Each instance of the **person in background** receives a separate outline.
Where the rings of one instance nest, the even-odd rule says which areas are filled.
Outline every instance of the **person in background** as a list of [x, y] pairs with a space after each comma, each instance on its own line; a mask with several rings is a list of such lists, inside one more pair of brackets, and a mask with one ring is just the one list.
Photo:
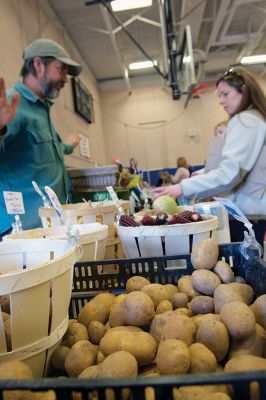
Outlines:
[[171, 180], [173, 184], [178, 183], [185, 179], [189, 178], [190, 176], [189, 166], [187, 161], [185, 157], [178, 157], [177, 160], [177, 171], [176, 169], [175, 175], [171, 176]]
[[12, 217], [7, 214], [3, 195], [3, 191], [9, 191], [22, 192], [25, 209], [25, 214], [21, 216], [23, 229], [34, 228], [40, 226], [40, 220], [38, 214], [38, 210], [42, 203], [41, 197], [34, 190], [31, 182], [36, 180], [42, 191], [47, 184], [55, 191], [61, 203], [65, 203], [68, 195], [68, 178], [64, 160], [64, 154], [70, 154], [80, 141], [80, 136], [72, 134], [63, 141], [57, 133], [51, 120], [50, 111], [52, 104], [52, 100], [58, 97], [61, 90], [68, 81], [67, 75], [77, 76], [82, 70], [81, 66], [71, 59], [64, 48], [52, 40], [46, 39], [38, 39], [26, 47], [23, 56], [24, 63], [21, 70], [22, 82], [17, 81], [12, 89], [8, 91], [8, 98], [13, 110], [16, 108], [17, 92], [20, 98], [16, 114], [11, 122], [7, 118], [3, 123], [8, 125], [2, 128], [0, 139], [0, 237], [9, 232], [11, 228]]
[[168, 185], [172, 183], [172, 178], [171, 174], [167, 171], [166, 170], [162, 170], [158, 172], [158, 178], [159, 178], [157, 183], [156, 186], [164, 186]]
[[137, 159], [131, 158], [129, 162], [129, 172], [132, 174], [139, 174], [138, 165], [138, 161], [136, 160]]
[[218, 167], [220, 165], [222, 156], [222, 151], [225, 143], [225, 139], [228, 120], [225, 120], [220, 122], [214, 127], [214, 137], [211, 142], [209, 148], [207, 157], [205, 165], [205, 167], [192, 173], [191, 176], [193, 176], [200, 175]]
[[218, 91], [219, 102], [229, 116], [229, 121], [227, 127], [227, 132], [220, 165], [216, 168], [202, 175], [192, 177], [172, 186], [153, 188], [156, 197], [163, 195], [169, 195], [175, 198], [184, 197], [191, 198], [196, 195], [201, 198], [206, 198], [218, 195], [230, 198], [246, 215], [266, 215], [266, 130], [266, 97], [253, 75], [248, 71], [240, 67], [228, 69], [218, 80], [216, 84]]

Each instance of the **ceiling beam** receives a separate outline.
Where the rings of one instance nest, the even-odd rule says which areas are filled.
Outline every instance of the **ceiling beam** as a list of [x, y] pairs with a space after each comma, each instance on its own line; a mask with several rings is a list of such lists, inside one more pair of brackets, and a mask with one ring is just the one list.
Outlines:
[[217, 39], [220, 30], [224, 21], [225, 16], [229, 6], [230, 6], [231, 0], [223, 0], [220, 2], [220, 6], [215, 20], [213, 23], [213, 28], [208, 41], [205, 51], [206, 56], [207, 56], [211, 48], [215, 43]]
[[217, 41], [213, 44], [216, 46], [225, 46], [233, 44], [247, 43], [250, 39], [251, 41], [254, 40], [256, 37], [257, 39], [257, 32], [255, 33], [256, 32], [248, 34], [248, 33], [245, 34], [229, 35], [222, 37]]
[[115, 35], [113, 31], [111, 20], [109, 15], [108, 12], [105, 7], [100, 7], [100, 9], [104, 22], [109, 33], [110, 40], [118, 61], [127, 89], [130, 94], [132, 91], [131, 85], [129, 80], [128, 71], [125, 65], [124, 66], [123, 58], [118, 46]]
[[180, 23], [179, 24], [181, 34], [181, 38], [182, 37], [185, 25], [191, 25], [192, 40], [194, 44], [197, 41], [202, 23], [207, 1], [198, 0], [197, 5], [195, 0], [183, 0], [181, 7], [181, 13], [179, 19]]
[[264, 32], [266, 25], [266, 20], [264, 20], [264, 21], [260, 26], [258, 30], [254, 35], [255, 36], [248, 35], [248, 38], [246, 46], [242, 49], [237, 58], [238, 63], [239, 62], [243, 56], [250, 55], [251, 55], [254, 50], [257, 46], [263, 37], [264, 36]]

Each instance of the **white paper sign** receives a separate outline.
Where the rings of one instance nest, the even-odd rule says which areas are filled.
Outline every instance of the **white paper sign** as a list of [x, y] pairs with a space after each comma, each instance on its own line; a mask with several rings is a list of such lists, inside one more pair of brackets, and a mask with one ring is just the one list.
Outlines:
[[114, 190], [112, 186], [107, 186], [106, 188], [111, 198], [114, 202], [118, 210], [120, 215], [124, 214], [123, 213], [123, 210], [121, 206], [121, 202], [118, 198], [117, 195]]
[[14, 214], [16, 215], [21, 214], [25, 214], [25, 212], [22, 194], [21, 192], [13, 192], [3, 191], [4, 199], [8, 215], [9, 214]]
[[89, 139], [85, 136], [81, 134], [79, 134], [79, 135], [81, 139], [79, 144], [80, 150], [80, 154], [82, 157], [89, 158], [91, 157], [90, 150]]
[[47, 194], [51, 202], [53, 207], [59, 216], [62, 221], [63, 221], [63, 211], [62, 206], [56, 194], [49, 186], [45, 186], [45, 191]]

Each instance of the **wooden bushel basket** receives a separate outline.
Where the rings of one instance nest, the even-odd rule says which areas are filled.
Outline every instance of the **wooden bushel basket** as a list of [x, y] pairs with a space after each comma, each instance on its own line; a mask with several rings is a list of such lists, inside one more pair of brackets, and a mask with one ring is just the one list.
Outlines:
[[125, 254], [127, 258], [150, 257], [169, 255], [187, 254], [191, 252], [192, 247], [201, 240], [207, 238], [211, 237], [215, 238], [215, 231], [218, 226], [218, 218], [215, 216], [203, 216], [204, 220], [199, 222], [172, 225], [150, 226], [127, 227], [119, 226], [117, 224], [117, 231], [121, 241]]
[[32, 370], [35, 378], [45, 376], [52, 352], [61, 340], [68, 326], [68, 309], [71, 297], [73, 274], [73, 267], [77, 259], [75, 247], [71, 246], [64, 240], [34, 239], [30, 240], [17, 240], [0, 243], [0, 296], [6, 295], [10, 302], [10, 335], [5, 333], [5, 326], [2, 311], [0, 307], [0, 362], [16, 359], [20, 359], [26, 362]]
[[[105, 258], [115, 258], [116, 249], [120, 244], [120, 240], [116, 232], [114, 223], [117, 211], [117, 207], [115, 206], [113, 201], [105, 201], [103, 202], [93, 202], [69, 204], [63, 205], [63, 211], [67, 223], [78, 224], [85, 224], [92, 223], [97, 221], [108, 226], [108, 238], [107, 240]], [[54, 227], [59, 227], [63, 225], [59, 217], [53, 208], [42, 208], [39, 209], [39, 216], [40, 216], [43, 228]], [[129, 214], [130, 210], [130, 205], [129, 201], [121, 201], [121, 206], [125, 214]]]
[[[82, 255], [79, 260], [80, 262], [96, 260], [100, 260], [104, 258], [106, 246], [108, 235], [108, 226], [97, 223], [91, 223], [93, 224], [73, 225], [73, 230], [74, 232], [76, 227], [80, 231], [79, 236], [79, 243], [82, 248]], [[17, 233], [4, 236], [3, 241], [6, 241], [12, 239], [31, 239], [35, 238], [62, 239], [67, 239], [67, 234], [65, 225], [52, 228], [38, 228], [24, 231]]]

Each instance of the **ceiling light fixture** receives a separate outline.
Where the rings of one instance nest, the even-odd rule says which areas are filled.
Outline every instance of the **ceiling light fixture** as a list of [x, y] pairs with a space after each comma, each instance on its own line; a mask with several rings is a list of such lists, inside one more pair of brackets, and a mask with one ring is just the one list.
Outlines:
[[242, 64], [253, 64], [266, 63], [266, 54], [261, 54], [263, 55], [258, 55], [248, 56], [242, 57], [241, 61], [239, 62]]
[[113, 11], [122, 11], [131, 9], [147, 7], [152, 5], [152, 0], [113, 0], [115, 1], [111, 1], [111, 6]]
[[129, 64], [129, 69], [132, 70], [142, 69], [147, 68], [151, 68], [155, 65], [157, 65], [157, 61], [154, 60], [152, 63], [152, 61], [148, 61], [136, 62]]

